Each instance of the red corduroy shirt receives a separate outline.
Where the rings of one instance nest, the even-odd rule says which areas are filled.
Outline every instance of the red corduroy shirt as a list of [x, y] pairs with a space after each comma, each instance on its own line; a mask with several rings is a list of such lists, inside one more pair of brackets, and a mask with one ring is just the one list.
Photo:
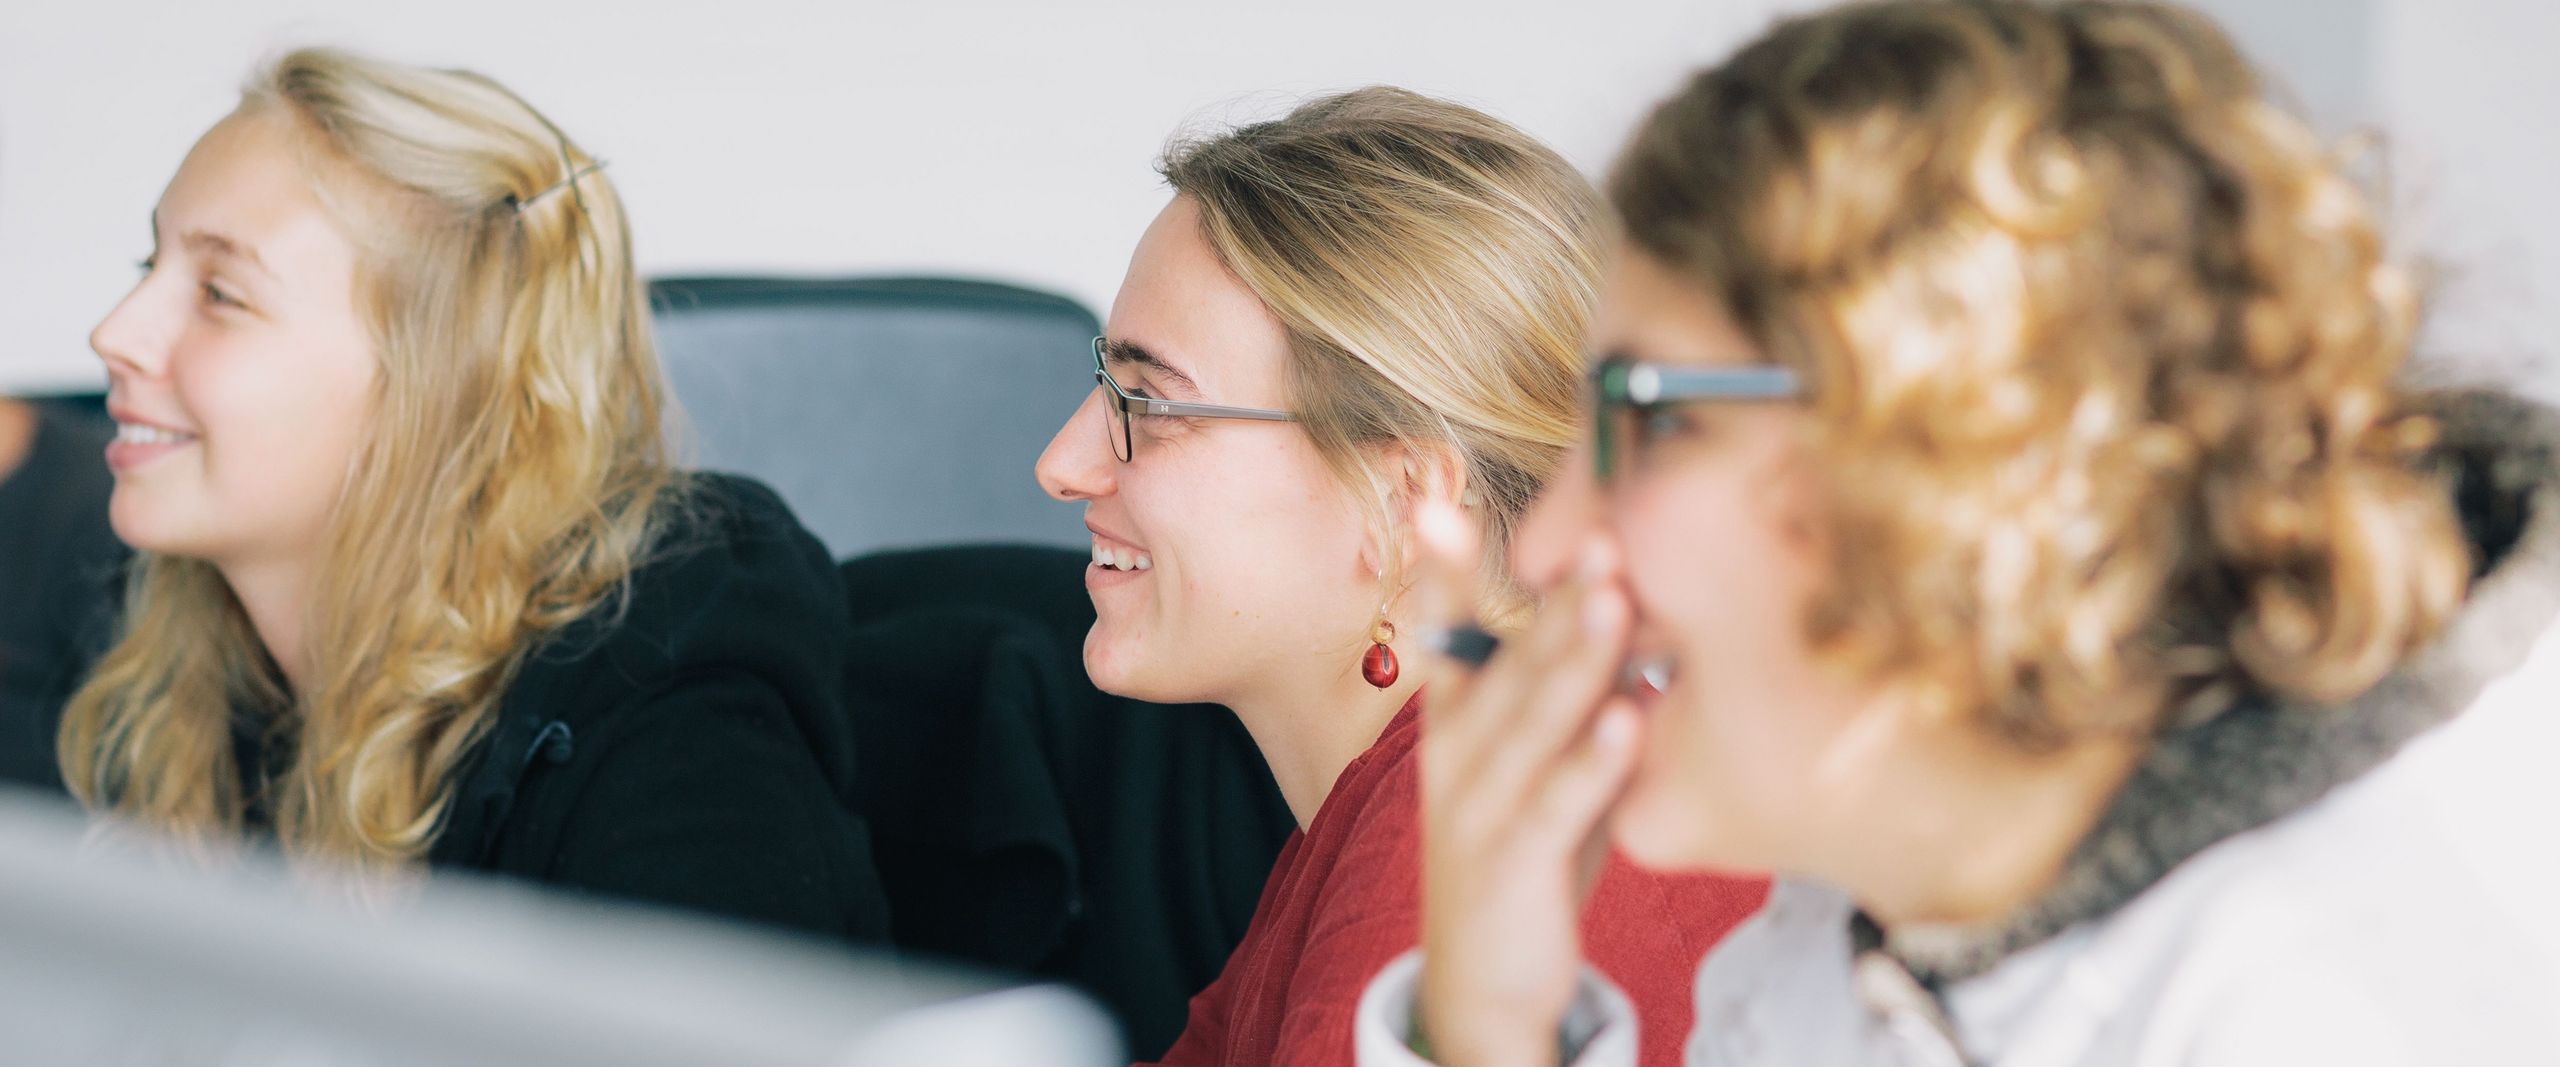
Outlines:
[[[1420, 724], [1418, 695], [1396, 714], [1373, 745], [1344, 769], [1310, 825], [1285, 843], [1243, 940], [1214, 983], [1191, 1001], [1185, 1031], [1160, 1062], [1165, 1067], [1351, 1064], [1353, 1023], [1359, 997], [1380, 968], [1419, 942], [1421, 901], [1419, 764], [1415, 749]], [[1638, 1015], [1642, 1064], [1675, 1067], [1691, 1026], [1693, 981], [1706, 949], [1760, 906], [1767, 892], [1766, 880], [1646, 871], [1613, 854], [1594, 890], [1582, 920], [1583, 955], [1630, 996]]]

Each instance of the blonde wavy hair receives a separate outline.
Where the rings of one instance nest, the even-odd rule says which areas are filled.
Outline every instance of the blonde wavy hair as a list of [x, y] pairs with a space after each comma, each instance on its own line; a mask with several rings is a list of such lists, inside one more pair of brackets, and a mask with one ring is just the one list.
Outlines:
[[1528, 603], [1502, 566], [1514, 526], [1581, 429], [1582, 346], [1595, 304], [1610, 222], [1597, 190], [1556, 153], [1519, 130], [1475, 109], [1395, 88], [1373, 87], [1310, 100], [1284, 117], [1173, 145], [1159, 168], [1174, 190], [1199, 204], [1206, 238], [1225, 264], [1284, 325], [1290, 342], [1289, 403], [1331, 469], [1356, 490], [1387, 550], [1381, 602], [1401, 587], [1403, 475], [1384, 466], [1385, 445], [1448, 449], [1463, 463], [1464, 488], [1486, 536], [1485, 612], [1498, 622], [1515, 617]]
[[[368, 436], [350, 465], [314, 585], [308, 691], [290, 693], [220, 574], [206, 561], [146, 555], [136, 563], [122, 636], [70, 702], [57, 744], [65, 779], [81, 802], [204, 841], [237, 834], [256, 789], [289, 856], [381, 868], [411, 864], [430, 846], [464, 761], [490, 727], [516, 665], [541, 636], [609, 603], [647, 550], [676, 483], [661, 426], [669, 408], [620, 201], [595, 161], [521, 99], [487, 78], [315, 49], [291, 52], [252, 78], [238, 113], [292, 122], [311, 182], [358, 250], [357, 299], [379, 361]], [[233, 756], [233, 715], [255, 712], [283, 759], [266, 783], [240, 781]]]
[[1896, 0], [1847, 6], [1784, 22], [1666, 102], [1643, 124], [1608, 185], [1635, 247], [1704, 284], [1770, 359], [1807, 375], [1832, 520], [1835, 579], [1812, 613], [1816, 643], [1852, 666], [1905, 680], [2030, 749], [2100, 732], [2141, 732], [2214, 714], [2245, 692], [2325, 704], [2366, 690], [2435, 630], [2464, 595], [2470, 567], [2446, 494], [2419, 458], [2433, 431], [2395, 387], [2418, 313], [2410, 281], [2386, 259], [2370, 205], [2307, 126], [2268, 100], [2252, 67], [2207, 17], [2166, 3]]

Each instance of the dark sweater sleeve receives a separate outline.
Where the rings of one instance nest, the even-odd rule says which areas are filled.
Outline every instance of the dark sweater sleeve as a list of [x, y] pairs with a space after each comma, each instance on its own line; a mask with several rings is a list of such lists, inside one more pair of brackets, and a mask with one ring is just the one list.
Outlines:
[[778, 693], [753, 676], [733, 672], [685, 679], [606, 719], [573, 743], [587, 749], [573, 765], [582, 773], [530, 784], [532, 792], [568, 791], [569, 797], [528, 796], [527, 811], [560, 811], [546, 882], [564, 888], [861, 941], [877, 940], [887, 929], [883, 898], [863, 830], [831, 791]]

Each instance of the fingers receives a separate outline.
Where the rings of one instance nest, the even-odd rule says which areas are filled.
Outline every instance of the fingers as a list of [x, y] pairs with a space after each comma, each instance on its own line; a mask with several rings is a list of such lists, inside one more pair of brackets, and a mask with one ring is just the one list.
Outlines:
[[1606, 817], [1631, 782], [1642, 731], [1642, 719], [1629, 698], [1615, 695], [1591, 720], [1591, 725], [1551, 769], [1519, 829], [1524, 835], [1547, 840], [1548, 846], [1586, 857], [1579, 875], [1580, 889], [1586, 893], [1597, 864], [1587, 861], [1605, 853]]
[[[1476, 624], [1476, 591], [1481, 571], [1481, 538], [1474, 524], [1459, 510], [1443, 502], [1429, 501], [1421, 505], [1414, 520], [1420, 549], [1413, 590], [1418, 618], [1426, 632]], [[1423, 713], [1431, 725], [1425, 740], [1446, 729], [1441, 748], [1467, 740], [1461, 747], [1473, 748], [1464, 720], [1477, 666], [1453, 660], [1425, 639], [1411, 644], [1423, 654], [1410, 659], [1426, 672], [1426, 688], [1430, 695]]]
[[[1632, 775], [1642, 722], [1631, 701], [1615, 693], [1634, 615], [1610, 545], [1595, 540], [1578, 575], [1555, 590], [1525, 631], [1509, 635], [1481, 670], [1440, 655], [1422, 655], [1432, 672], [1421, 743], [1425, 827], [1422, 842], [1425, 893], [1422, 1009], [1432, 1034], [1477, 1046], [1441, 1048], [1458, 1063], [1468, 1051], [1488, 1056], [1536, 1048], [1564, 1014], [1580, 952], [1578, 916], [1607, 847], [1607, 815]], [[1426, 626], [1471, 620], [1481, 554], [1475, 528], [1455, 509], [1425, 509], [1415, 517], [1423, 559], [1416, 579]]]
[[1481, 536], [1473, 523], [1458, 509], [1440, 501], [1427, 501], [1419, 507], [1414, 522], [1421, 549], [1415, 585], [1419, 618], [1430, 628], [1475, 624], [1476, 590], [1482, 570]]
[[1604, 545], [1595, 545], [1581, 575], [1552, 598], [1536, 624], [1478, 678], [1474, 706], [1504, 709], [1471, 725], [1481, 732], [1469, 755], [1476, 788], [1496, 796], [1528, 795], [1543, 788], [1539, 781], [1589, 732], [1595, 712], [1614, 694], [1628, 644], [1631, 611], [1615, 582], [1613, 563]]

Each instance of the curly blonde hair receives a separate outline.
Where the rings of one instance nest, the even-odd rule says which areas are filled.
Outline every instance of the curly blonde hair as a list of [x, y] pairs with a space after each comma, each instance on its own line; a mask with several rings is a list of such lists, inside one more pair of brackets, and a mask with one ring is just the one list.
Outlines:
[[[296, 130], [309, 180], [358, 249], [357, 299], [380, 363], [368, 433], [348, 471], [314, 586], [308, 691], [289, 693], [222, 576], [206, 561], [145, 555], [131, 580], [124, 633], [69, 704], [57, 744], [66, 782], [83, 803], [204, 841], [238, 833], [250, 800], [261, 801], [287, 854], [378, 867], [405, 865], [424, 854], [452, 797], [456, 772], [491, 725], [517, 663], [543, 635], [610, 602], [647, 551], [677, 484], [661, 427], [669, 408], [619, 199], [594, 160], [521, 99], [479, 74], [418, 68], [311, 48], [281, 57], [248, 84], [239, 114], [282, 117]], [[267, 783], [240, 781], [231, 727], [236, 713], [253, 715], [282, 761]]]
[[1660, 106], [1641, 127], [1608, 184], [1634, 247], [1705, 284], [1767, 356], [1808, 376], [1834, 536], [1834, 580], [1811, 613], [1817, 646], [1861, 670], [1906, 680], [2027, 748], [2050, 748], [2096, 732], [2137, 733], [2211, 714], [2249, 691], [2319, 704], [2362, 692], [2435, 631], [2464, 594], [2470, 567], [2446, 494], [2419, 458], [2432, 433], [2394, 386], [2417, 315], [2410, 281], [2385, 259], [2371, 208], [2324, 144], [2264, 94], [2254, 69], [2206, 17], [2166, 3], [1887, 0], [1787, 20]]

